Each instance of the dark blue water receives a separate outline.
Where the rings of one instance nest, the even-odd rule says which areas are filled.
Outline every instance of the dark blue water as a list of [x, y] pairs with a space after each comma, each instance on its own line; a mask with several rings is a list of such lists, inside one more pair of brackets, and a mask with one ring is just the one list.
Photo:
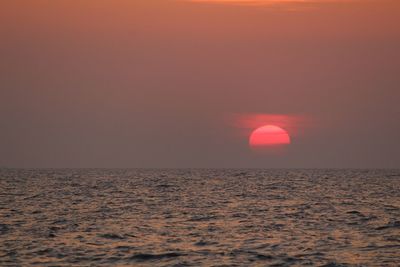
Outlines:
[[25, 170], [1, 169], [0, 177], [0, 266], [9, 266], [219, 266], [400, 266], [400, 171], [396, 170], [173, 170], [95, 169], [81, 170]]

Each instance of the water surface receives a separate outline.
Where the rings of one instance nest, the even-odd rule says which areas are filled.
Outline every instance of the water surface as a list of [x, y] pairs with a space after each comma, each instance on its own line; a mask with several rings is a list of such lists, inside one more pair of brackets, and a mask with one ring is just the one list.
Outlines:
[[31, 170], [1, 169], [0, 174], [0, 266], [78, 266], [314, 266], [398, 266], [400, 259], [400, 170], [182, 170], [89, 169], [83, 170]]

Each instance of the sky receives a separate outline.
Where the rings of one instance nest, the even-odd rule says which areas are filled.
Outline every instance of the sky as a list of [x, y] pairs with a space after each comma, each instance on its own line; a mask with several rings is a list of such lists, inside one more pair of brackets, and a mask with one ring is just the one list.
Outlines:
[[[400, 3], [388, 0], [253, 1], [119, 0], [90, 0], [80, 1], [58, 0], [1, 0], [0, 8], [0, 167], [66, 168], [79, 167], [128, 168], [400, 168]], [[249, 136], [254, 127], [276, 123], [276, 117], [290, 135], [291, 143], [279, 153], [256, 153], [249, 148]]]

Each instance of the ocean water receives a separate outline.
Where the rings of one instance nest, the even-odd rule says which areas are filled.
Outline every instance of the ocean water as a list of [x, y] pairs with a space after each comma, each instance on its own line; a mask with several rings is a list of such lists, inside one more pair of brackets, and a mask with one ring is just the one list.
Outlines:
[[400, 170], [245, 170], [231, 169], [211, 170], [206, 169], [158, 170], [123, 169], [96, 169], [34, 170], [0, 169], [0, 266], [275, 266], [400, 266]]

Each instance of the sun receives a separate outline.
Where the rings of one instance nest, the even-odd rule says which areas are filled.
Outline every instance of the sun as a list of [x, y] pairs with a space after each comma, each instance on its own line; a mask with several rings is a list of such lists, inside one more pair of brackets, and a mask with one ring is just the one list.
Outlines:
[[254, 130], [251, 134], [249, 138], [249, 146], [252, 148], [262, 148], [266, 147], [275, 146], [289, 145], [291, 142], [289, 134], [283, 129], [277, 126], [273, 125], [265, 125]]

